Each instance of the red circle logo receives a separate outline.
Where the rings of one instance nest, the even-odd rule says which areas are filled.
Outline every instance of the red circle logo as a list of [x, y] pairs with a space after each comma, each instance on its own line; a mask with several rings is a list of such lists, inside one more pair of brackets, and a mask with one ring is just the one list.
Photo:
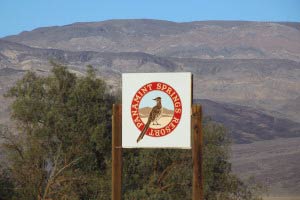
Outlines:
[[174, 88], [167, 84], [162, 82], [151, 82], [141, 87], [135, 94], [132, 101], [131, 106], [131, 115], [133, 122], [137, 128], [141, 131], [140, 135], [137, 140], [138, 142], [146, 135], [153, 137], [162, 137], [167, 135], [171, 133], [175, 130], [179, 123], [181, 118], [182, 112], [182, 105], [181, 100], [179, 95]]

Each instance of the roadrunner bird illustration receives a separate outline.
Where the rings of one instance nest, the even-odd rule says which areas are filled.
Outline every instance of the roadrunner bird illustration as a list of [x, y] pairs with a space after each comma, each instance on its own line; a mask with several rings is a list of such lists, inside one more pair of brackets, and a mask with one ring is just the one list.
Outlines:
[[[150, 113], [146, 124], [139, 136], [137, 140], [137, 144], [141, 139], [143, 139], [144, 136], [149, 127], [151, 122], [153, 122], [153, 126], [154, 125], [159, 125], [161, 124], [158, 124], [157, 120], [161, 117], [162, 111], [161, 97], [157, 97], [154, 99], [152, 99], [156, 101], [156, 105], [153, 107]], [[157, 123], [155, 124], [154, 123], [155, 121]]]

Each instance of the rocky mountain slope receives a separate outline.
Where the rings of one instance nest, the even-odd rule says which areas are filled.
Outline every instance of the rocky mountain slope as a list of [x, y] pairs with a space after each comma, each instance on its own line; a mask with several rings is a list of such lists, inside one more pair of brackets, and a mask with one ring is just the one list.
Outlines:
[[[256, 181], [263, 184], [268, 190], [269, 194], [276, 196], [297, 196], [299, 200], [300, 192], [300, 188], [299, 184], [300, 176], [299, 170], [300, 162], [300, 137], [295, 138], [284, 138], [266, 141], [259, 141], [248, 144], [236, 144], [232, 146], [232, 168], [234, 172], [244, 179], [255, 178]], [[286, 200], [291, 200], [295, 198], [286, 198]]]
[[233, 172], [245, 179], [254, 178], [258, 183], [262, 184], [268, 189], [269, 193], [274, 195], [295, 196], [300, 195], [300, 188], [299, 186], [300, 174], [298, 173], [300, 164], [300, 123], [278, 118], [268, 115], [261, 111], [248, 107], [225, 103], [220, 103], [202, 99], [200, 100], [194, 100], [194, 103], [201, 103], [205, 115], [210, 117], [215, 121], [224, 124], [234, 141], [232, 148], [231, 160]]
[[126, 51], [135, 52], [143, 52], [157, 55], [183, 57], [210, 58], [280, 58], [296, 60], [300, 60], [300, 48], [298, 44], [300, 43], [299, 23], [283, 23], [230, 21], [226, 22], [222, 21], [212, 21], [179, 23], [156, 20], [110, 20], [110, 21], [87, 23], [78, 23], [62, 26], [39, 28], [29, 32], [24, 32], [19, 35], [6, 37], [5, 39], [11, 41], [42, 48], [55, 48], [67, 50], [108, 52], [122, 52]]
[[283, 59], [212, 59], [186, 58], [164, 57], [141, 52], [106, 52], [84, 51], [71, 51], [56, 49], [47, 49], [35, 48], [20, 44], [4, 40], [0, 40], [0, 68], [11, 68], [17, 70], [27, 70], [32, 69], [41, 72], [48, 73], [51, 67], [48, 60], [54, 60], [66, 64], [75, 72], [79, 74], [84, 73], [86, 65], [92, 64], [106, 80], [115, 88], [121, 87], [120, 78], [122, 72], [164, 72], [189, 71], [194, 74], [194, 98], [203, 98], [217, 101], [228, 102], [243, 105], [250, 105], [256, 108], [261, 108], [271, 113], [300, 122], [300, 117], [299, 106], [293, 106], [300, 97], [300, 62]]
[[300, 124], [290, 120], [276, 117], [268, 114], [260, 110], [245, 106], [241, 106], [222, 102], [223, 103], [214, 102], [210, 100], [202, 100], [194, 100], [194, 103], [200, 103], [203, 107], [204, 114], [211, 117], [215, 121], [224, 124], [230, 134], [232, 139], [234, 143], [251, 143], [256, 141], [267, 140], [273, 140], [279, 138], [287, 138], [300, 137]]

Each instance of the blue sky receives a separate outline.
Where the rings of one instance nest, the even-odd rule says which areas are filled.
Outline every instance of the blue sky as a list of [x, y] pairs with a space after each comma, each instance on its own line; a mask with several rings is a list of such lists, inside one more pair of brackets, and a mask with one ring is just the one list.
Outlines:
[[162, 99], [162, 106], [170, 110], [174, 110], [174, 107], [172, 99], [165, 93], [160, 91], [154, 91], [147, 93], [143, 98], [140, 103], [139, 108], [150, 107], [152, 108], [153, 107], [156, 105], [156, 101], [152, 100], [155, 99], [157, 97], [161, 97]]
[[190, 21], [213, 20], [238, 20], [261, 21], [295, 21], [300, 22], [300, 0], [205, 0], [133, 0], [41, 0], [0, 0], [0, 37], [8, 35], [17, 34], [22, 31], [29, 30], [39, 27], [70, 24], [76, 22], [99, 21], [111, 19], [132, 19], [137, 18], [158, 19], [182, 22]]

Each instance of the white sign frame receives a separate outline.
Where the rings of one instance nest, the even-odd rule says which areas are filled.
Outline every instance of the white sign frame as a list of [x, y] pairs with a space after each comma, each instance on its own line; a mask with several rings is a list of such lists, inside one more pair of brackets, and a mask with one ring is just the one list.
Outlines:
[[[191, 114], [192, 92], [192, 74], [189, 72], [176, 72], [174, 73], [123, 73], [122, 76], [122, 148], [168, 148], [191, 149]], [[169, 94], [169, 97], [174, 100], [175, 95], [171, 94], [171, 89], [166, 93], [167, 89], [162, 90], [164, 86], [157, 84], [164, 83], [174, 89], [180, 98], [182, 108], [180, 120], [177, 121], [173, 114], [173, 120], [175, 118], [174, 125], [175, 123], [177, 127], [168, 134], [160, 137], [153, 137], [146, 135], [137, 143], [137, 139], [141, 133], [133, 119], [132, 112], [133, 99], [137, 93], [141, 88], [150, 83], [157, 83], [154, 89], [149, 85], [147, 94], [150, 98], [151, 94], [160, 94], [159, 92]], [[167, 104], [168, 99], [165, 96], [161, 101], [163, 106]], [[175, 106], [173, 102], [173, 108], [175, 114]], [[159, 87], [162, 91], [155, 90]], [[155, 105], [156, 101], [153, 101], [153, 105]], [[141, 105], [144, 102], [140, 102]]]

